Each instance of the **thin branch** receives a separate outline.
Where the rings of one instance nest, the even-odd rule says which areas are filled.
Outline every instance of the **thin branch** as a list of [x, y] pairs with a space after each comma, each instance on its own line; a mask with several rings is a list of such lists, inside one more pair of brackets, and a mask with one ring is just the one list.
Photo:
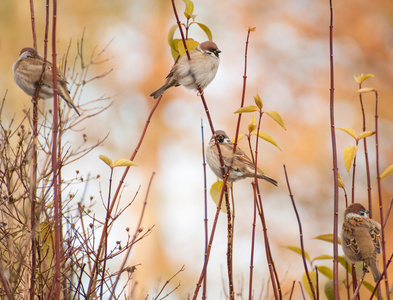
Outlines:
[[317, 299], [314, 287], [308, 270], [306, 257], [305, 254], [304, 244], [303, 237], [302, 226], [299, 214], [297, 210], [297, 209], [291, 189], [287, 173], [286, 166], [284, 165], [283, 164], [285, 176], [289, 193], [289, 194], [293, 208], [294, 209], [298, 224], [299, 229], [300, 243], [302, 255], [303, 264], [307, 278], [311, 291], [313, 295], [314, 299]]
[[57, 10], [57, 0], [53, 0], [52, 39], [52, 52], [53, 84], [53, 100], [54, 104], [53, 109], [52, 150], [52, 166], [53, 176], [54, 198], [53, 197], [54, 204], [54, 208], [55, 252], [54, 286], [55, 300], [60, 299], [60, 293], [61, 289], [60, 285], [61, 275], [61, 247], [60, 243], [61, 235], [60, 212], [61, 214], [60, 199], [60, 195], [58, 176], [58, 170], [59, 164], [57, 159], [58, 127], [58, 110], [57, 87], [57, 79], [56, 46], [57, 38], [56, 40]]
[[333, 165], [334, 199], [333, 232], [333, 257], [334, 255], [333, 264], [333, 283], [334, 299], [338, 300], [339, 291], [338, 288], [338, 214], [339, 202], [338, 171], [337, 156], [336, 137], [335, 132], [334, 109], [334, 93], [335, 89], [334, 82], [334, 71], [333, 48], [333, 0], [329, 0], [330, 12], [329, 37], [330, 70], [330, 117], [331, 129], [332, 147]]
[[[147, 201], [155, 173], [154, 171], [149, 182], [142, 210], [139, 221], [137, 226], [130, 246], [123, 260], [121, 267], [119, 268], [120, 270], [124, 269], [125, 265], [130, 254], [134, 243], [140, 231], [141, 225], [144, 215], [145, 210], [147, 205]], [[113, 288], [110, 295], [109, 300], [111, 300], [115, 293], [115, 290], [117, 285], [120, 278], [121, 273], [120, 271], [113, 285]]]
[[[205, 247], [204, 251], [205, 261], [206, 259], [208, 245], [208, 241], [209, 237], [208, 228], [207, 206], [207, 184], [206, 167], [205, 152], [203, 122], [201, 118], [201, 127], [202, 149], [203, 166], [204, 182], [204, 220], [205, 242]], [[207, 273], [206, 273], [203, 280], [202, 295], [202, 300], [206, 300], [207, 280]]]
[[[381, 224], [384, 224], [384, 219], [383, 206], [382, 195], [381, 182], [379, 166], [379, 141], [378, 118], [378, 93], [379, 92], [375, 91], [375, 136], [376, 158], [376, 173], [377, 179], [378, 199], [380, 216], [380, 220]], [[389, 286], [388, 275], [386, 271], [387, 266], [386, 253], [386, 243], [385, 230], [384, 226], [381, 226], [381, 239], [382, 253], [384, 272], [385, 273], [384, 277], [386, 292], [387, 299], [390, 300]]]
[[[368, 210], [370, 211], [369, 216], [371, 219], [373, 215], [372, 212], [372, 205], [371, 184], [370, 169], [368, 155], [367, 143], [367, 139], [365, 137], [363, 140], [366, 167], [367, 185], [368, 205]], [[362, 120], [363, 125], [362, 127], [364, 133], [366, 130], [366, 118], [365, 113], [362, 96], [362, 93], [359, 93], [359, 97], [362, 114]], [[359, 83], [359, 89], [361, 89], [363, 83]]]
[[367, 271], [367, 269], [363, 269], [363, 271], [360, 278], [356, 288], [352, 297], [351, 300], [356, 300], [358, 298], [358, 294], [363, 281], [366, 273]]
[[[185, 266], [183, 265], [180, 270], [175, 273], [172, 277], [168, 279], [162, 287], [161, 289], [157, 295], [157, 296], [152, 298], [152, 300], [157, 300], [158, 298], [161, 294], [165, 288], [170, 282], [171, 280], [177, 276], [177, 275], [185, 270]], [[162, 298], [163, 300], [166, 296], [163, 298]]]

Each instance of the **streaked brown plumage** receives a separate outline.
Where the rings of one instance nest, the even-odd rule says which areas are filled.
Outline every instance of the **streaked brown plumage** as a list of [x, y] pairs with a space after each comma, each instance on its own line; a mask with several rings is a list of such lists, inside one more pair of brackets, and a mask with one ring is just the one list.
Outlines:
[[220, 51], [215, 43], [211, 41], [207, 41], [200, 44], [197, 48], [190, 51], [189, 52], [191, 60], [188, 59], [187, 55], [181, 56], [177, 63], [174, 65], [166, 79], [165, 84], [149, 95], [156, 99], [162, 95], [168, 88], [182, 85], [187, 88], [197, 90], [199, 85], [203, 89], [213, 80], [217, 72], [219, 64], [219, 55]]
[[380, 235], [381, 225], [367, 216], [369, 212], [360, 203], [352, 203], [345, 211], [344, 222], [342, 227], [341, 240], [342, 248], [346, 257], [353, 263], [363, 261], [366, 268], [370, 267], [372, 273], [375, 281], [377, 281], [381, 275], [377, 265], [377, 256], [381, 250], [381, 239]]
[[[44, 60], [37, 52], [34, 48], [23, 48], [18, 59], [13, 66], [14, 80], [21, 89], [28, 95], [33, 97], [40, 79], [42, 72]], [[40, 87], [38, 97], [42, 99], [47, 99], [53, 97], [53, 65], [47, 60], [42, 84]], [[65, 100], [69, 107], [74, 109], [78, 115], [80, 115], [69, 94], [67, 87], [67, 82], [63, 74], [59, 71], [57, 71], [57, 93]]]
[[[228, 182], [233, 182], [237, 180], [246, 178], [247, 177], [254, 177], [255, 171], [255, 166], [246, 154], [238, 147], [236, 147], [236, 151], [234, 155], [233, 150], [234, 146], [233, 144], [225, 132], [221, 130], [216, 130], [215, 134], [220, 145], [220, 148], [222, 155], [226, 173], [230, 165], [233, 157], [233, 162], [231, 170], [228, 177]], [[208, 164], [212, 170], [219, 178], [223, 178], [219, 156], [217, 147], [215, 144], [215, 140], [213, 135], [207, 147], [206, 154], [206, 159]], [[261, 171], [257, 170], [257, 177], [265, 180], [276, 186], [277, 186], [277, 181], [262, 173]]]

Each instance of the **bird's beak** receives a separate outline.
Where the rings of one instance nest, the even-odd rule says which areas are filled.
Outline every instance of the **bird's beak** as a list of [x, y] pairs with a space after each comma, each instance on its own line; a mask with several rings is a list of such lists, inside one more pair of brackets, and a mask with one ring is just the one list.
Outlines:
[[214, 51], [215, 56], [217, 56], [218, 58], [219, 54], [220, 52], [221, 54], [221, 50], [218, 49]]

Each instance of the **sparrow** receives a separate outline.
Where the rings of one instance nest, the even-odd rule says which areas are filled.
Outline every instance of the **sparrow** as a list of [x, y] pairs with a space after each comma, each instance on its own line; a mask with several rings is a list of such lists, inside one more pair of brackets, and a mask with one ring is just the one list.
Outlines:
[[[13, 65], [14, 82], [28, 95], [33, 97], [42, 74], [44, 60], [34, 48], [23, 48], [17, 61]], [[39, 88], [39, 92], [38, 97], [42, 99], [47, 99], [53, 97], [53, 65], [47, 60], [42, 84]], [[57, 92], [66, 102], [69, 107], [74, 109], [79, 116], [81, 115], [73, 103], [67, 88], [67, 82], [63, 74], [59, 71], [57, 71]]]
[[346, 257], [353, 263], [363, 261], [365, 268], [370, 267], [375, 283], [380, 278], [381, 274], [377, 266], [377, 256], [381, 250], [381, 239], [380, 235], [381, 225], [377, 222], [367, 217], [370, 210], [366, 210], [362, 204], [354, 203], [349, 205], [345, 211], [344, 218], [344, 222], [342, 227], [341, 240], [342, 248]]
[[198, 90], [198, 86], [203, 89], [213, 80], [217, 72], [219, 64], [219, 55], [220, 51], [215, 43], [211, 41], [207, 41], [198, 45], [196, 49], [189, 51], [190, 57], [190, 61], [186, 55], [181, 56], [177, 63], [172, 68], [169, 74], [166, 78], [164, 85], [149, 95], [156, 99], [162, 95], [168, 88], [182, 85], [189, 89]]
[[[255, 166], [248, 156], [237, 146], [234, 154], [233, 152], [234, 146], [232, 142], [225, 132], [221, 130], [216, 130], [215, 134], [219, 143], [224, 165], [226, 173], [233, 157], [233, 162], [227, 181], [232, 182], [249, 177], [254, 177], [255, 173]], [[218, 150], [215, 144], [214, 134], [207, 146], [206, 153], [206, 159], [208, 164], [212, 170], [219, 178], [223, 179], [223, 176], [220, 161]], [[257, 170], [257, 177], [265, 180], [276, 186], [277, 186], [277, 181], [265, 175], [259, 170]]]

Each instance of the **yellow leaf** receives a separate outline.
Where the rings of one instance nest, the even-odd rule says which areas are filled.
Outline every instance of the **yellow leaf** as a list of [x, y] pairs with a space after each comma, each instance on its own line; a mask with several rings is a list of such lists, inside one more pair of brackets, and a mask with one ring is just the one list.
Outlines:
[[254, 95], [254, 100], [259, 109], [262, 109], [263, 105], [262, 101], [258, 93], [258, 91], [255, 97]]
[[340, 188], [345, 189], [345, 184], [342, 179], [339, 173], [338, 175], [338, 184]]
[[248, 125], [248, 129], [249, 133], [253, 132], [257, 127], [255, 121], [255, 114], [253, 114], [252, 118], [250, 120]]
[[362, 88], [358, 90], [354, 93], [359, 93], [357, 94], [364, 93], [373, 92], [376, 90], [373, 88]]
[[[302, 277], [302, 282], [304, 287], [309, 295], [311, 299], [315, 299], [314, 298], [310, 285], [310, 284], [308, 280], [307, 275], [305, 272]], [[316, 290], [316, 272], [314, 271], [310, 271], [308, 272], [311, 280], [311, 282], [314, 288], [314, 293]]]
[[324, 275], [329, 279], [332, 279], [333, 277], [333, 272], [331, 268], [324, 266], [318, 266], [318, 271]]
[[[187, 48], [190, 51], [194, 49], [196, 49], [199, 44], [198, 42], [193, 39], [188, 39], [186, 40]], [[177, 49], [180, 55], [181, 56], [185, 54], [186, 53], [185, 50], [183, 42], [181, 39], [177, 40], [175, 40], [175, 42], [177, 41]]]
[[357, 136], [355, 132], [352, 128], [346, 127], [340, 127], [336, 128], [339, 129], [345, 132], [351, 136], [356, 140], [357, 138]]
[[350, 169], [355, 157], [356, 157], [356, 154], [359, 147], [357, 146], [348, 146], [350, 147], [346, 147], [343, 152], [344, 154], [344, 160], [346, 168], [349, 174], [350, 170]]
[[387, 168], [386, 168], [380, 176], [381, 179], [385, 178], [387, 176], [393, 172], [393, 165], [391, 165]]
[[236, 111], [234, 112], [237, 113], [241, 113], [254, 112], [259, 110], [260, 109], [256, 106], [249, 106], [240, 108]]
[[[237, 142], [238, 142], [247, 134], [239, 134], [238, 137]], [[235, 142], [235, 138], [233, 138], [232, 141], [233, 144]]]
[[252, 134], [256, 135], [266, 141], [272, 144], [277, 147], [277, 148], [281, 150], [280, 148], [274, 139], [267, 134], [263, 132], [258, 132], [258, 135], [256, 131], [252, 133]]
[[185, 14], [187, 13], [188, 15], [192, 15], [194, 9], [194, 5], [192, 1], [190, 0], [182, 0], [185, 2], [186, 6], [185, 10]]
[[[316, 239], [328, 242], [333, 243], [333, 234], [324, 234], [317, 236], [312, 239]], [[338, 244], [341, 244], [341, 241], [339, 237], [338, 238]]]
[[256, 30], [256, 27], [245, 27], [246, 30], [252, 32]]
[[121, 158], [120, 159], [116, 159], [113, 163], [113, 167], [126, 166], [138, 166], [135, 163], [127, 159]]
[[[219, 180], [212, 184], [212, 185], [210, 189], [210, 194], [212, 198], [212, 199], [218, 208], [218, 206], [219, 202], [222, 188], [223, 188], [223, 181]], [[227, 213], [227, 211], [225, 203], [225, 196], [223, 196], [223, 198], [220, 209], [221, 209], [222, 212]], [[227, 185], [228, 187], [228, 182]]]
[[108, 157], [105, 155], [100, 155], [99, 158], [110, 167], [112, 168], [113, 167], [112, 160]]
[[363, 74], [356, 76], [355, 74], [354, 77], [355, 81], [359, 83], [360, 84], [364, 81], [371, 77], [375, 77], [374, 76], [373, 74], [369, 74], [365, 75], [362, 73]]
[[333, 300], [335, 299], [334, 290], [334, 284], [333, 279], [331, 279], [325, 284], [324, 289], [324, 291], [326, 296], [328, 300]]
[[174, 38], [175, 31], [178, 29], [178, 25], [176, 24], [170, 28], [170, 29], [168, 33], [168, 43], [171, 48], [172, 55], [175, 61], [179, 55], [176, 44]]
[[273, 111], [266, 111], [265, 113], [269, 116], [275, 121], [285, 130], [286, 130], [286, 128], [281, 117], [277, 112]]
[[212, 41], [213, 39], [211, 31], [207, 26], [201, 23], [197, 23], [196, 21], [197, 26], [198, 24], [199, 26], [205, 33], [208, 39], [208, 40]]
[[[287, 248], [297, 253], [302, 256], [302, 252], [301, 248], [294, 246], [287, 246]], [[305, 251], [304, 250], [304, 255], [307, 260], [310, 261], [310, 257], [308, 253]]]
[[357, 139], [359, 140], [373, 135], [375, 134], [375, 131], [364, 131], [366, 132], [362, 132]]

